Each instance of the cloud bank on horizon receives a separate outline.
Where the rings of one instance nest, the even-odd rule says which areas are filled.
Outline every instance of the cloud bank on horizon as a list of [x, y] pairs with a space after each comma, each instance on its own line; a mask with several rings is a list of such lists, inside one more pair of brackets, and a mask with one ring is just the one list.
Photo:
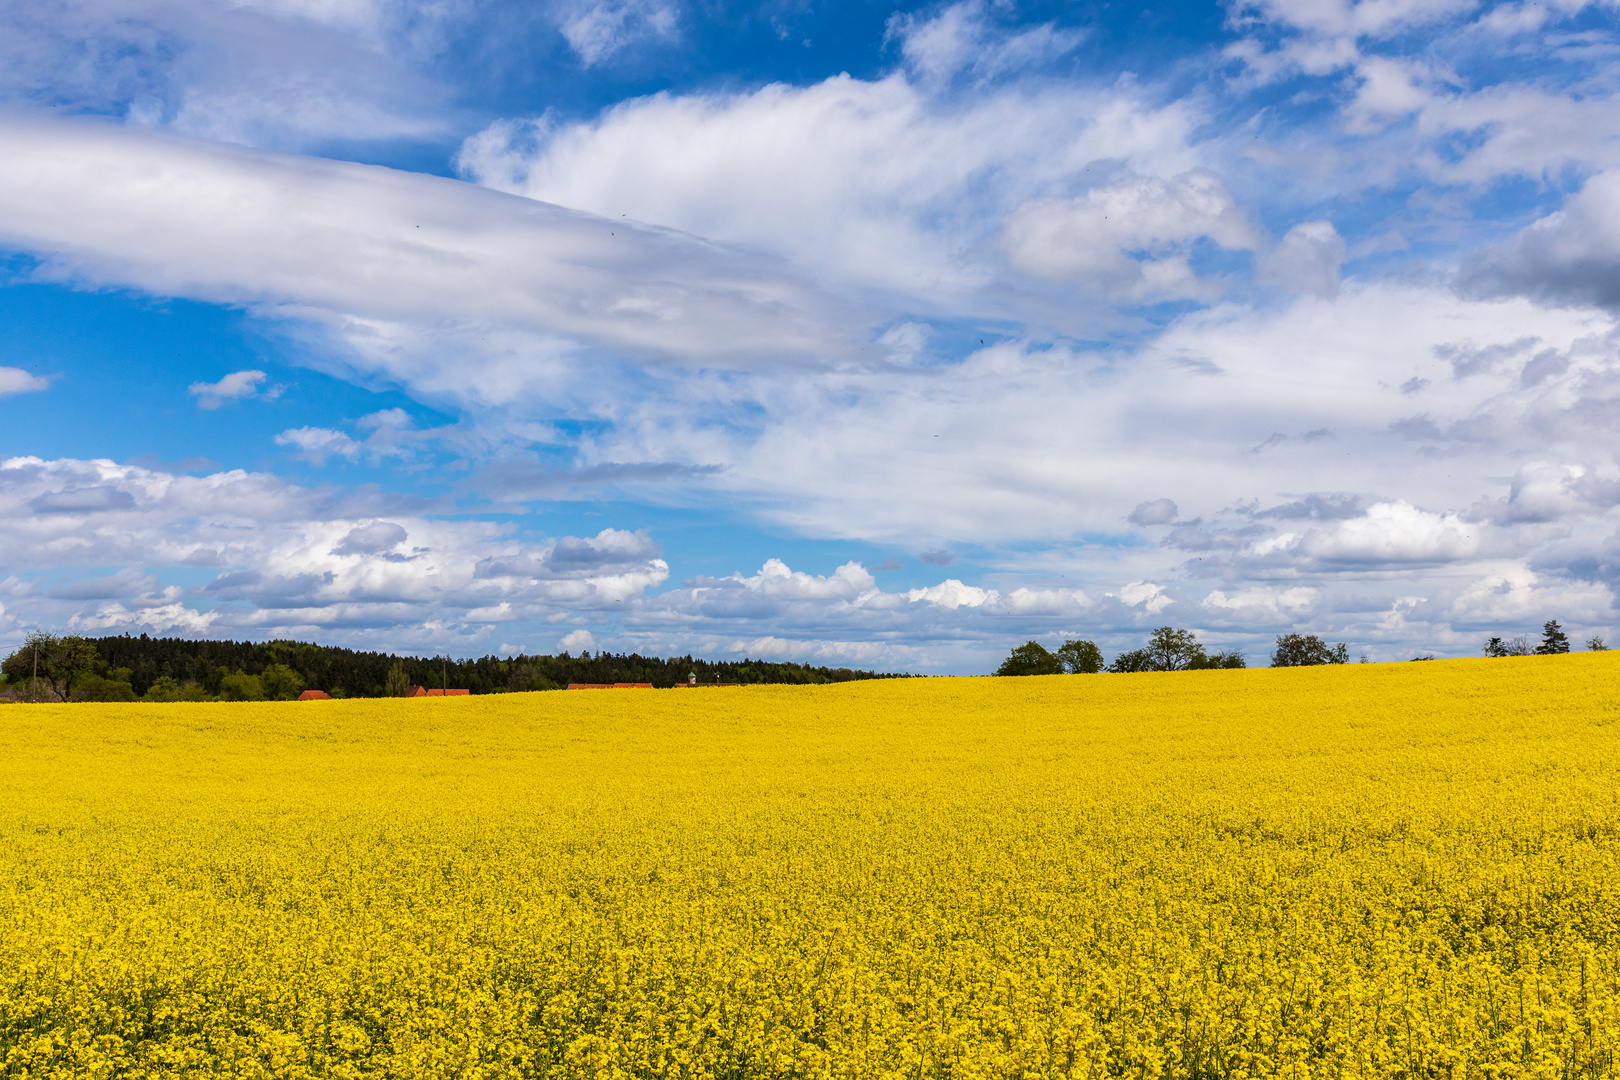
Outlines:
[[963, 1], [871, 11], [651, 0], [557, 0], [546, 5], [89, 0], [46, 6], [0, 0], [0, 241], [9, 271], [0, 299], [13, 330], [0, 353], [0, 644], [37, 625], [107, 633], [306, 638], [373, 648], [464, 654], [582, 648], [759, 656], [926, 671], [983, 671], [1024, 638], [1088, 637], [1120, 650], [1167, 622], [1258, 659], [1278, 632], [1313, 631], [1379, 659], [1476, 652], [1485, 636], [1526, 634], [1555, 617], [1580, 636], [1609, 634], [1620, 575], [1620, 84], [1620, 24], [1611, 5], [1408, 0], [1186, 4], [1149, 12]]

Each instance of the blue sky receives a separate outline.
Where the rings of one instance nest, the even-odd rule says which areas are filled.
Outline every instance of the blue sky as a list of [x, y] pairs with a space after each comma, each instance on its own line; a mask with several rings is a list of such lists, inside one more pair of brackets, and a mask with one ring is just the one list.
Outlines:
[[1278, 632], [1313, 631], [1378, 660], [1475, 653], [1486, 636], [1529, 634], [1556, 617], [1582, 638], [1611, 633], [1620, 509], [1615, 311], [1620, 302], [1620, 135], [1614, 6], [1421, 0], [1280, 0], [1224, 4], [702, 4], [686, 1], [88, 0], [0, 5], [0, 644], [33, 629], [301, 639], [414, 652], [685, 651], [934, 672], [984, 672], [1023, 639], [1093, 638], [1111, 653], [1169, 622], [1260, 659]]

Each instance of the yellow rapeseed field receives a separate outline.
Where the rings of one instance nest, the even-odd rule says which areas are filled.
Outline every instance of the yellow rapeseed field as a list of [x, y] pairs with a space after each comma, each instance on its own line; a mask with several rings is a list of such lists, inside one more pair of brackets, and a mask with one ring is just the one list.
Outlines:
[[9, 1077], [1450, 1077], [1616, 1077], [1620, 1061], [1620, 652], [1557, 657], [1155, 675], [895, 681], [820, 687], [542, 693], [479, 698], [271, 704], [9, 706], [0, 710], [0, 1074]]

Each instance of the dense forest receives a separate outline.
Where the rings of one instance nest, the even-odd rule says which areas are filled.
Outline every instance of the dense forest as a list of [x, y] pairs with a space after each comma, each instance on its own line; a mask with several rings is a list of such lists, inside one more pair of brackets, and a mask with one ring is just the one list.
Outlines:
[[[80, 698], [79, 684], [127, 683], [134, 696], [143, 698], [161, 678], [217, 697], [226, 681], [234, 675], [263, 676], [289, 669], [298, 676], [302, 687], [348, 697], [384, 697], [391, 669], [402, 665], [406, 682], [431, 688], [467, 689], [474, 694], [562, 688], [571, 683], [642, 682], [666, 689], [695, 675], [700, 683], [762, 684], [769, 683], [811, 684], [894, 677], [869, 671], [757, 660], [711, 661], [689, 656], [666, 658], [600, 653], [458, 659], [404, 656], [289, 641], [263, 643], [156, 638], [142, 635], [82, 639], [96, 651], [84, 666], [83, 678], [74, 678], [72, 698]], [[4, 669], [14, 687], [28, 677], [27, 646], [5, 661]]]

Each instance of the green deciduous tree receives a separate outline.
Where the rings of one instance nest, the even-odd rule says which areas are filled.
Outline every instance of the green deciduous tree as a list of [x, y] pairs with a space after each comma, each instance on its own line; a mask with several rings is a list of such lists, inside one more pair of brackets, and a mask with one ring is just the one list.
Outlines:
[[1154, 631], [1145, 648], [1153, 671], [1178, 671], [1201, 666], [1205, 658], [1204, 649], [1191, 631], [1165, 626]]
[[305, 688], [304, 678], [285, 664], [276, 663], [267, 666], [259, 675], [265, 697], [270, 700], [295, 700]]
[[141, 700], [147, 702], [161, 703], [178, 702], [195, 702], [208, 700], [208, 696], [203, 689], [190, 682], [183, 683], [169, 676], [160, 676], [151, 685]]
[[1031, 641], [1014, 649], [1010, 655], [994, 673], [999, 676], [1023, 676], [1061, 674], [1064, 669], [1060, 660], [1036, 641]]
[[1066, 642], [1056, 651], [1055, 656], [1064, 671], [1070, 674], [1097, 673], [1102, 671], [1105, 663], [1101, 651], [1093, 642], [1085, 640], [1072, 640]]
[[[75, 681], [95, 674], [97, 652], [93, 644], [78, 636], [63, 636], [37, 631], [27, 636], [22, 647], [5, 659], [0, 665], [11, 682], [27, 687], [24, 696], [47, 700], [68, 701]], [[37, 661], [38, 687], [31, 685]]]
[[1276, 645], [1270, 659], [1272, 667], [1310, 666], [1336, 664], [1345, 664], [1349, 662], [1348, 646], [1343, 642], [1331, 647], [1316, 634], [1280, 634], [1276, 639]]
[[138, 699], [128, 679], [128, 669], [119, 669], [107, 677], [91, 673], [82, 675], [73, 682], [73, 700], [86, 702], [132, 702]]
[[259, 677], [238, 671], [221, 678], [219, 698], [222, 701], [263, 701], [266, 697], [263, 683]]
[[1108, 667], [1108, 671], [1112, 673], [1133, 673], [1159, 670], [1153, 666], [1151, 658], [1146, 647], [1121, 653]]
[[1144, 647], [1120, 654], [1106, 670], [1116, 673], [1160, 671], [1181, 671], [1246, 667], [1246, 661], [1241, 650], [1222, 650], [1213, 654], [1207, 653], [1192, 631], [1170, 627], [1156, 629]]
[[412, 685], [402, 662], [395, 662], [388, 671], [383, 685], [383, 695], [389, 697], [403, 697], [408, 693]]
[[1242, 651], [1237, 649], [1219, 650], [1212, 654], [1205, 655], [1201, 661], [1190, 664], [1188, 670], [1203, 669], [1242, 669], [1247, 667], [1246, 659]]

